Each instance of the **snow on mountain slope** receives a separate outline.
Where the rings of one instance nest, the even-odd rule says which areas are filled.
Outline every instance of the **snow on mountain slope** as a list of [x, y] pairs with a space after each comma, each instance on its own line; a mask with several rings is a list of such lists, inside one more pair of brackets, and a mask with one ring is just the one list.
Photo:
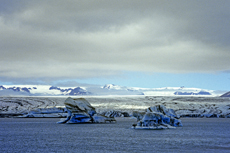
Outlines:
[[81, 95], [137, 95], [158, 96], [214, 96], [219, 96], [223, 94], [224, 93], [217, 93], [213, 90], [208, 90], [196, 88], [174, 87], [152, 88], [148, 88], [130, 87], [120, 86], [112, 84], [107, 84], [103, 86], [99, 86], [77, 87], [59, 87], [47, 85], [4, 85], [0, 86], [0, 96], [13, 96], [17, 95], [28, 96], [61, 96], [76, 95], [74, 96]]
[[132, 87], [134, 88], [129, 88], [129, 90], [142, 92], [144, 95], [155, 96], [218, 96], [218, 94], [213, 90], [208, 90], [197, 88], [193, 88], [177, 87], [173, 87], [155, 88], [138, 88]]
[[118, 90], [123, 90], [126, 88], [124, 87], [119, 86], [117, 85], [111, 84], [107, 84], [102, 87], [104, 89], [108, 89], [111, 90], [109, 89]]
[[230, 97], [230, 91], [220, 96], [221, 97]]
[[141, 93], [138, 95], [145, 95], [162, 96], [173, 96], [177, 95], [184, 96], [218, 96], [218, 94], [213, 90], [208, 90], [197, 88], [185, 88], [184, 86], [182, 87], [172, 87], [154, 88], [146, 88], [132, 87], [128, 87], [120, 86], [112, 84], [107, 84], [104, 86], [100, 88], [111, 90], [109, 91], [113, 90], [122, 91], [137, 92]]
[[[7, 95], [8, 92], [10, 96], [15, 94], [18, 95], [22, 94], [23, 95], [27, 94], [25, 95], [34, 96], [47, 96], [70, 95], [86, 95], [91, 93], [87, 92], [85, 88], [83, 87], [61, 87], [63, 88], [57, 87], [46, 85], [19, 85], [13, 86], [9, 85], [0, 86], [0, 94], [1, 95]], [[1, 93], [5, 93], [3, 94], [1, 94]], [[5, 92], [2, 92], [3, 91]]]

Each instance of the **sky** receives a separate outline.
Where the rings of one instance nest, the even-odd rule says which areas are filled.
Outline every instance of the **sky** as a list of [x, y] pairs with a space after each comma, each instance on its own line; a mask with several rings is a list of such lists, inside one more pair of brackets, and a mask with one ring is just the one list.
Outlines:
[[43, 84], [69, 86], [99, 84], [99, 85], [110, 84], [133, 87], [144, 87], [149, 88], [172, 87], [184, 86], [215, 90], [230, 90], [230, 32], [229, 28], [230, 22], [230, 1], [226, 0], [219, 1], [215, 0], [147, 0], [143, 1], [135, 0], [125, 0], [121, 1], [113, 0], [64, 0], [19, 0], [0, 0], [0, 84], [4, 85]]

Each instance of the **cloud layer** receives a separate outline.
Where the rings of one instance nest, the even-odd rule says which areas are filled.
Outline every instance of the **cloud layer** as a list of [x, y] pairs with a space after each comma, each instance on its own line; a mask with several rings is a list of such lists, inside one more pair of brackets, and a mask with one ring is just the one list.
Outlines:
[[213, 73], [221, 71], [228, 71], [230, 63], [230, 39], [229, 24], [230, 12], [228, 7], [230, 2], [226, 0], [220, 2], [212, 0], [205, 0], [169, 1], [165, 0], [153, 1], [144, 1], [131, 0], [123, 1], [91, 0], [81, 1], [61, 0], [39, 1], [24, 0], [19, 2], [5, 0], [0, 7], [0, 65], [0, 78], [2, 81], [33, 80], [50, 80], [82, 78], [103, 77], [120, 74], [120, 72], [127, 71], [161, 72], [172, 73]]

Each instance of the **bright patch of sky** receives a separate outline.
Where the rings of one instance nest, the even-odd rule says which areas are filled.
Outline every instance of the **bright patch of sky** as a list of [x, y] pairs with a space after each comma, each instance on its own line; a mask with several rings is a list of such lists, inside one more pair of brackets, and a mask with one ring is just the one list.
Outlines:
[[192, 88], [194, 87], [203, 89], [214, 90], [221, 90], [226, 91], [230, 90], [230, 77], [229, 73], [219, 73], [213, 74], [195, 73], [179, 74], [161, 73], [155, 73], [149, 74], [151, 73], [131, 72], [123, 72], [123, 75], [119, 77], [96, 78], [85, 79], [67, 80], [63, 81], [53, 82], [53, 84], [64, 86], [66, 85], [71, 86], [88, 86], [84, 83], [88, 83], [88, 85], [101, 85], [102, 86], [106, 84], [112, 84], [129, 87], [155, 88], [168, 87], [181, 87], [183, 86], [188, 88]]

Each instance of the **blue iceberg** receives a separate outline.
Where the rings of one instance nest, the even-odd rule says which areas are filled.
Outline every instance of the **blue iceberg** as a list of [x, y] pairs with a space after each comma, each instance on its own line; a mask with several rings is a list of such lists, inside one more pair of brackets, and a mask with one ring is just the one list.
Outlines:
[[69, 98], [66, 99], [64, 103], [68, 113], [67, 118], [63, 120], [62, 118], [58, 123], [103, 123], [109, 121], [109, 122], [116, 121], [113, 117], [107, 117], [103, 115], [97, 113], [95, 109], [86, 99], [82, 98], [73, 99], [69, 97]]
[[148, 108], [142, 118], [139, 117], [141, 116], [137, 116], [138, 122], [137, 124], [133, 124], [132, 128], [137, 129], [173, 129], [173, 128], [182, 126], [181, 120], [179, 120], [177, 115], [176, 114], [173, 109], [167, 109], [165, 106], [161, 105], [156, 105], [156, 106]]

